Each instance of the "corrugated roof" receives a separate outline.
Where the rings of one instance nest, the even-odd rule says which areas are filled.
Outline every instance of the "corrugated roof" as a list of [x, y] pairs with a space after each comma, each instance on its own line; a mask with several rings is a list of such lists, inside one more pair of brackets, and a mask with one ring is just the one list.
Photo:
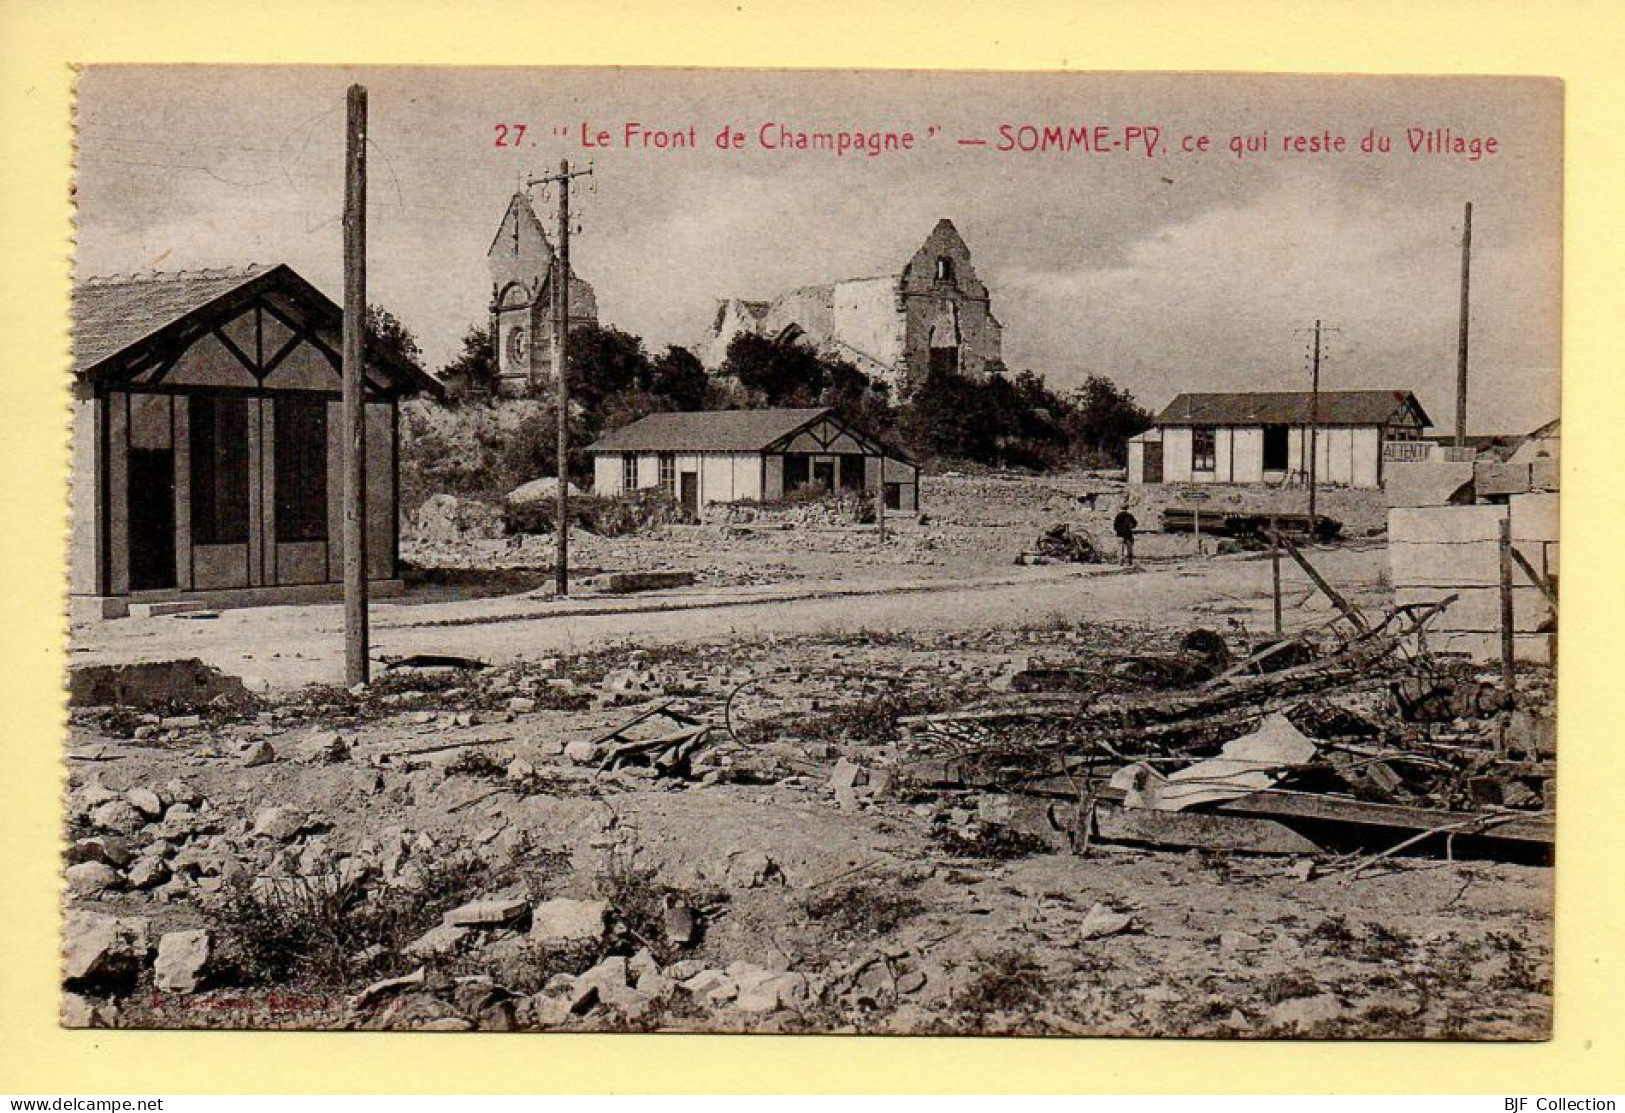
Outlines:
[[653, 452], [698, 451], [749, 452], [762, 450], [819, 418], [834, 413], [828, 407], [655, 413], [610, 432], [588, 448], [588, 452]]
[[253, 264], [245, 267], [91, 278], [75, 289], [73, 312], [74, 368], [78, 373], [273, 269], [267, 265]]
[[[1181, 393], [1157, 416], [1156, 425], [1163, 426], [1204, 425], [1240, 426], [1268, 424], [1307, 425], [1311, 420], [1312, 392]], [[1321, 391], [1319, 397], [1319, 423], [1340, 425], [1376, 425], [1388, 423], [1402, 406], [1412, 406], [1425, 426], [1432, 423], [1410, 390], [1360, 390], [1356, 391]]]

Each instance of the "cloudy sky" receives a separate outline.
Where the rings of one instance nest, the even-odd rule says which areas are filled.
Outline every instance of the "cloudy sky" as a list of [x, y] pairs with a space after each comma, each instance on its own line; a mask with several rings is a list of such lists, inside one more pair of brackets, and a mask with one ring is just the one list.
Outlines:
[[[602, 319], [644, 337], [652, 349], [697, 338], [718, 296], [769, 297], [787, 287], [897, 271], [940, 217], [951, 217], [966, 239], [1004, 327], [1006, 361], [1066, 386], [1103, 372], [1158, 408], [1180, 390], [1308, 388], [1304, 329], [1318, 317], [1341, 331], [1328, 334], [1324, 386], [1414, 388], [1442, 430], [1452, 423], [1462, 204], [1474, 202], [1471, 430], [1525, 431], [1558, 414], [1562, 89], [1539, 80], [711, 71], [97, 67], [81, 76], [78, 111], [78, 275], [286, 262], [337, 299], [340, 293], [344, 91], [359, 80], [370, 93], [369, 300], [388, 306], [419, 335], [431, 369], [449, 359], [468, 324], [482, 320], [491, 294], [483, 256], [517, 182], [569, 158], [593, 161], [591, 186], [574, 197], [580, 232], [573, 244], [576, 271], [596, 287]], [[1000, 124], [1161, 128], [1162, 153], [998, 152]], [[874, 157], [761, 150], [754, 134], [767, 121], [806, 131], [914, 131], [917, 149]], [[1410, 154], [1406, 128], [1449, 128], [1459, 136], [1496, 136], [1498, 153], [1481, 160]], [[618, 144], [626, 122], [697, 133], [696, 150], [624, 150]], [[1278, 148], [1285, 135], [1329, 133], [1348, 138], [1344, 155], [1287, 154]], [[1265, 134], [1271, 149], [1239, 159], [1226, 148], [1232, 136]], [[745, 150], [717, 151], [711, 137], [730, 123], [747, 135]], [[496, 148], [496, 124], [527, 124], [523, 148]], [[616, 145], [588, 152], [580, 147], [581, 124], [611, 132]], [[1369, 129], [1392, 138], [1392, 154], [1364, 156], [1356, 148]], [[1185, 135], [1211, 137], [1209, 154], [1179, 153]], [[537, 210], [548, 215], [553, 197], [536, 190]]]

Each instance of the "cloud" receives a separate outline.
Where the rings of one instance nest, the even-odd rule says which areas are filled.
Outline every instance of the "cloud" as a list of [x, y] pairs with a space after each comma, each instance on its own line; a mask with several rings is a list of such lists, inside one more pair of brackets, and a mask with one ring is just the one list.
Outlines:
[[[1149, 405], [1161, 406], [1180, 390], [1306, 389], [1309, 385], [1307, 330], [1318, 317], [1326, 326], [1321, 384], [1327, 388], [1393, 387], [1415, 389], [1437, 421], [1448, 421], [1453, 410], [1458, 308], [1460, 209], [1335, 194], [1289, 175], [1252, 199], [1217, 206], [1194, 217], [1147, 231], [1116, 265], [1007, 270], [993, 277], [1012, 364], [1048, 371], [1063, 382], [1100, 372], [1118, 380]], [[1549, 362], [1557, 323], [1555, 275], [1529, 274], [1527, 245], [1496, 243], [1491, 230], [1475, 252], [1474, 426], [1518, 430], [1533, 416], [1555, 413], [1555, 376], [1530, 374]]]

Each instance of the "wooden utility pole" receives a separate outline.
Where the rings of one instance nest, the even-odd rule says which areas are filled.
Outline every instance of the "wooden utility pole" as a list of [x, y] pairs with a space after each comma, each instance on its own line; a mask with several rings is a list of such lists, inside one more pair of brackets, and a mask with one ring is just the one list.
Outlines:
[[1281, 549], [1276, 519], [1271, 517], [1269, 527], [1269, 533], [1271, 544], [1271, 563], [1273, 602], [1273, 633], [1278, 637], [1284, 633], [1280, 554]]
[[567, 159], [561, 159], [558, 198], [558, 222], [559, 248], [555, 283], [554, 352], [553, 365], [556, 383], [557, 430], [556, 545], [556, 594], [561, 597], [568, 595], [569, 495], [568, 468], [569, 442], [569, 389], [568, 374], [570, 311], [569, 301], [570, 267], [569, 167]]
[[1465, 207], [1462, 241], [1462, 248], [1458, 337], [1457, 387], [1454, 447], [1459, 451], [1465, 448], [1466, 436], [1469, 348], [1470, 259], [1471, 251], [1472, 203], [1466, 202]]
[[875, 490], [875, 500], [874, 504], [879, 542], [883, 545], [886, 541], [886, 486], [885, 475], [886, 455], [882, 453], [877, 456], [877, 472]]
[[552, 285], [552, 313], [553, 319], [552, 362], [555, 379], [555, 403], [557, 411], [557, 441], [556, 544], [555, 595], [560, 597], [568, 596], [569, 498], [568, 490], [569, 416], [569, 394], [568, 375], [570, 307], [569, 300], [571, 227], [569, 202], [570, 184], [573, 178], [592, 175], [592, 168], [571, 172], [568, 159], [561, 159], [558, 173], [553, 176], [530, 180], [527, 185], [556, 184], [558, 188], [558, 248]]
[[1318, 480], [1318, 456], [1319, 390], [1321, 366], [1323, 357], [1322, 344], [1323, 334], [1339, 332], [1337, 328], [1323, 327], [1321, 321], [1317, 319], [1312, 329], [1297, 329], [1298, 335], [1311, 334], [1311, 396], [1308, 474], [1309, 504], [1309, 540], [1312, 544], [1316, 536]]
[[1510, 709], [1514, 706], [1516, 694], [1515, 679], [1515, 618], [1513, 588], [1513, 550], [1511, 540], [1510, 514], [1499, 521], [1499, 575], [1501, 658], [1502, 681], [1506, 708]]
[[1316, 536], [1319, 402], [1319, 387], [1321, 356], [1321, 321], [1317, 319], [1314, 328], [1312, 363], [1312, 383], [1310, 425], [1310, 455], [1308, 473], [1309, 497], [1309, 535], [1311, 544]]
[[344, 295], [342, 328], [343, 520], [343, 574], [344, 580], [346, 685], [367, 684], [370, 675], [366, 535], [366, 449], [364, 381], [366, 295], [366, 162], [367, 90], [359, 84], [348, 88], [347, 108], [343, 237]]

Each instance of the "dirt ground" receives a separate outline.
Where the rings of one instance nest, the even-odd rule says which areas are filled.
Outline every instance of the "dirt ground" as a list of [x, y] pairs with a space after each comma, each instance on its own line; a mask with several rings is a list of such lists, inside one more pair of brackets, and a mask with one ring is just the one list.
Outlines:
[[[1166, 625], [1236, 621], [1262, 631], [1270, 608], [1268, 563], [1249, 553], [1215, 555], [1215, 539], [1205, 537], [1202, 557], [1190, 535], [1156, 532], [1159, 506], [1184, 498], [1179, 487], [1136, 488], [1128, 496], [1141, 525], [1137, 574], [1125, 575], [1114, 564], [1015, 565], [1046, 528], [1062, 522], [1105, 546], [1126, 488], [1118, 481], [1072, 473], [1042, 477], [925, 477], [925, 518], [895, 518], [882, 545], [871, 526], [669, 525], [631, 537], [601, 538], [578, 532], [571, 537], [576, 572], [679, 570], [697, 573], [695, 586], [617, 598], [578, 588], [566, 601], [552, 594], [552, 537], [514, 538], [465, 534], [406, 540], [404, 556], [418, 563], [404, 596], [380, 598], [372, 605], [373, 651], [379, 659], [428, 652], [456, 652], [494, 662], [585, 650], [630, 639], [644, 645], [703, 638], [848, 629], [980, 628], [1037, 622], [1054, 615]], [[342, 614], [331, 604], [271, 607], [77, 624], [70, 646], [75, 665], [195, 656], [266, 691], [326, 681], [342, 663]], [[1382, 605], [1386, 600], [1386, 556], [1380, 539], [1362, 538], [1385, 520], [1380, 493], [1328, 489], [1323, 495], [1324, 512], [1341, 516], [1355, 538], [1314, 558], [1343, 590]], [[1214, 487], [1204, 507], [1297, 508], [1303, 492]], [[1326, 620], [1331, 608], [1302, 578], [1288, 571], [1286, 605], [1293, 625]], [[1088, 492], [1096, 496], [1093, 509], [1077, 501]]]
[[[1372, 862], [1397, 839], [1390, 832], [1318, 854], [1260, 855], [1108, 845], [1056, 848], [1002, 823], [1010, 797], [915, 782], [904, 716], [953, 708], [1000, 690], [1036, 661], [1171, 650], [1184, 630], [1207, 625], [1241, 647], [1268, 628], [1269, 563], [1255, 555], [1156, 554], [1141, 572], [1097, 566], [1012, 567], [1025, 538], [1064, 508], [1090, 524], [1074, 495], [1054, 485], [1003, 498], [997, 480], [944, 480], [927, 524], [944, 564], [851, 567], [853, 554], [771, 549], [770, 564], [802, 560], [821, 593], [776, 583], [750, 606], [716, 583], [647, 600], [555, 602], [520, 593], [458, 592], [376, 610], [382, 650], [470, 654], [495, 668], [396, 668], [357, 693], [312, 683], [335, 675], [337, 608], [305, 607], [115, 622], [74, 631], [77, 661], [105, 663], [193, 655], [261, 683], [194, 707], [80, 708], [70, 725], [67, 1024], [95, 1026], [966, 1033], [1535, 1039], [1549, 1031], [1552, 870], [1539, 864], [1402, 854]], [[606, 733], [666, 705], [713, 730], [682, 776], [639, 766], [606, 770]], [[1314, 551], [1316, 564], [1362, 606], [1387, 602], [1380, 541]], [[1291, 628], [1325, 624], [1331, 609], [1303, 584], [1291, 586]], [[727, 556], [742, 568], [765, 556], [749, 540]]]
[[[1160, 511], [1170, 505], [1193, 507], [1215, 515], [1236, 510], [1305, 513], [1306, 491], [1236, 485], [1127, 487], [1122, 481], [1080, 471], [1047, 475], [923, 475], [919, 514], [892, 514], [890, 545], [879, 546], [870, 528], [841, 523], [837, 514], [793, 512], [729, 521], [721, 508], [708, 512], [704, 525], [667, 525], [634, 536], [607, 538], [577, 533], [573, 552], [580, 573], [678, 568], [694, 571], [705, 585], [731, 585], [819, 581], [858, 575], [882, 580], [912, 578], [950, 579], [986, 575], [1009, 568], [1046, 528], [1063, 522], [1090, 539], [1104, 554], [1116, 555], [1111, 519], [1126, 504], [1139, 521], [1138, 556], [1153, 561], [1196, 555], [1195, 537], [1160, 533]], [[403, 540], [403, 558], [421, 568], [551, 571], [555, 543], [550, 535], [504, 536], [495, 525], [496, 509], [484, 514], [489, 528], [461, 531], [421, 528], [409, 518]], [[1349, 539], [1381, 535], [1387, 525], [1382, 493], [1328, 487], [1319, 492], [1319, 513], [1340, 520]], [[1203, 551], [1215, 552], [1219, 542], [1208, 536]]]

